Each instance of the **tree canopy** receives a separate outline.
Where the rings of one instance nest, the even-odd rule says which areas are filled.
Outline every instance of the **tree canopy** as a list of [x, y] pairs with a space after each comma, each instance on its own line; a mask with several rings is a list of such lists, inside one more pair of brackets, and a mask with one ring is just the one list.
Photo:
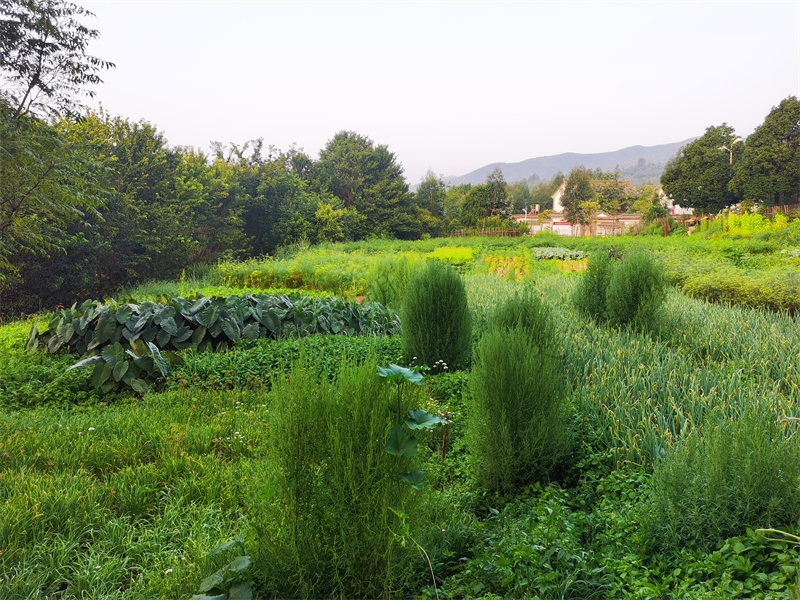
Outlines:
[[694, 208], [697, 213], [714, 213], [737, 202], [739, 198], [729, 185], [733, 176], [733, 165], [737, 163], [742, 154], [742, 145], [736, 136], [733, 128], [725, 123], [719, 126], [708, 127], [703, 136], [688, 144], [674, 157], [668, 161], [661, 178], [664, 191], [682, 206]]
[[79, 21], [78, 17], [93, 17], [92, 13], [72, 3], [59, 0], [0, 0], [0, 77], [3, 81], [0, 92], [13, 110], [13, 119], [28, 114], [44, 116], [78, 116], [83, 107], [76, 98], [83, 95], [92, 97], [95, 93], [91, 86], [101, 83], [99, 71], [114, 67], [113, 63], [90, 55], [86, 52], [89, 41], [100, 36], [98, 31], [87, 27]]
[[740, 160], [734, 164], [735, 172], [732, 187], [745, 199], [764, 204], [775, 204], [798, 202], [800, 191], [800, 102], [795, 96], [790, 96], [772, 109], [763, 122], [746, 140]]

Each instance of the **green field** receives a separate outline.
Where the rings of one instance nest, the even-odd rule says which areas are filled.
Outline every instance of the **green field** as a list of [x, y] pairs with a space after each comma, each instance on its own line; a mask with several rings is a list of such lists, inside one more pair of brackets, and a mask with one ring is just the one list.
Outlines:
[[[449, 264], [464, 279], [471, 316], [473, 347], [482, 339], [499, 304], [523, 289], [542, 299], [552, 315], [569, 448], [548, 475], [504, 496], [481, 487], [475, 475], [476, 461], [466, 426], [471, 405], [470, 369], [423, 371], [423, 386], [397, 385], [378, 376], [377, 367], [415, 362], [403, 354], [401, 337], [318, 335], [242, 341], [223, 353], [182, 350], [183, 361], [143, 395], [122, 386], [105, 395], [92, 386], [90, 369], [67, 370], [79, 357], [23, 351], [34, 322], [46, 329], [47, 316], [0, 326], [0, 598], [59, 598], [322, 597], [521, 598], [800, 598], [800, 520], [800, 331], [794, 318], [800, 302], [800, 225], [731, 221], [696, 236], [595, 238], [435, 239], [417, 242], [378, 241], [315, 247], [283, 260], [221, 264], [201, 280], [154, 283], [122, 294], [141, 302], [163, 296], [236, 295], [270, 291], [376, 300], [400, 310], [406, 278], [431, 260]], [[656, 259], [672, 284], [656, 322], [645, 328], [598, 323], [577, 310], [572, 300], [591, 253], [643, 249]], [[398, 391], [404, 405], [448, 418], [448, 425], [418, 433], [419, 449], [401, 468], [425, 471], [426, 479], [414, 487], [399, 478], [399, 463], [385, 453]]]

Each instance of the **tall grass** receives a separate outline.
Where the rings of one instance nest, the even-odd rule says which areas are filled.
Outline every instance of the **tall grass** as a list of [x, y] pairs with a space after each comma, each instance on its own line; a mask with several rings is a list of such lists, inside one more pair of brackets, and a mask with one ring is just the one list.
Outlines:
[[[399, 536], [403, 525], [394, 511], [408, 514], [411, 527], [417, 527], [422, 517], [419, 499], [400, 477], [414, 469], [412, 459], [393, 456], [386, 452], [386, 443], [393, 420], [396, 389], [377, 375], [374, 361], [357, 369], [345, 365], [335, 384], [318, 377], [312, 363], [303, 360], [294, 366], [289, 378], [277, 377], [268, 400], [271, 406], [270, 433], [271, 462], [276, 468], [275, 499], [264, 503], [256, 523], [262, 543], [257, 557], [263, 567], [261, 584], [268, 593], [280, 597], [344, 597], [387, 598], [404, 589], [414, 570], [418, 554], [410, 546], [402, 547]], [[418, 391], [409, 389], [403, 398], [403, 412], [422, 401]]]
[[778, 422], [777, 416], [748, 410], [739, 419], [725, 419], [707, 424], [702, 433], [694, 431], [660, 462], [656, 465], [649, 501], [644, 515], [645, 539], [654, 551], [678, 551], [688, 546], [706, 551], [716, 548], [729, 536], [743, 535], [747, 528], [796, 527], [800, 506], [800, 440], [792, 435], [794, 427]]

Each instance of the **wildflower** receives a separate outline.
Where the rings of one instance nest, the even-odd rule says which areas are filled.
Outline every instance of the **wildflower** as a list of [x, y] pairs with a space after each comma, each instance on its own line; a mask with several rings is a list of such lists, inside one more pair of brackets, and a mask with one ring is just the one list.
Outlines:
[[88, 431], [92, 432], [90, 431], [94, 431], [96, 430], [95, 427], [90, 427], [89, 426]]

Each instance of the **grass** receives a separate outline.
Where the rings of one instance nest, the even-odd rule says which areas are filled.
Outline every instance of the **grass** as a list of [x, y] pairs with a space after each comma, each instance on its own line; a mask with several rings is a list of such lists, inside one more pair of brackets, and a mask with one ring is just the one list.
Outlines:
[[[550, 307], [559, 352], [564, 358], [560, 374], [568, 390], [568, 428], [575, 442], [568, 462], [576, 465], [556, 484], [543, 481], [504, 499], [479, 490], [471, 481], [473, 456], [464, 435], [470, 372], [427, 376], [426, 409], [451, 415], [446, 432], [426, 437], [419, 453], [430, 480], [420, 493], [433, 522], [410, 531], [430, 555], [431, 568], [417, 549], [406, 593], [423, 597], [521, 597], [537, 588], [543, 598], [784, 598], [797, 589], [800, 566], [795, 546], [743, 530], [703, 548], [683, 548], [666, 556], [647, 549], [638, 516], [652, 489], [656, 468], [678, 454], [690, 434], [701, 440], [718, 422], [734, 422], [748, 412], [773, 420], [800, 417], [800, 329], [788, 314], [706, 301], [671, 288], [657, 322], [649, 332], [599, 324], [582, 316], [570, 303], [582, 272], [565, 273], [554, 261], [530, 261], [531, 249], [548, 245], [591, 251], [647, 246], [669, 269], [687, 259], [732, 264], [756, 275], [766, 269], [795, 267], [755, 252], [754, 242], [774, 244], [775, 252], [798, 241], [781, 229], [766, 239], [703, 238], [527, 239], [427, 240], [416, 245], [382, 240], [340, 246], [335, 251], [375, 253], [411, 251], [463, 259], [468, 253], [449, 248], [469, 247], [475, 262], [461, 266], [476, 340], [484, 332], [493, 309], [523, 287]], [[245, 344], [223, 355], [193, 353], [157, 393], [100, 397], [88, 393], [84, 374], [63, 372], [71, 359], [23, 353], [31, 321], [0, 326], [0, 575], [0, 598], [189, 598], [203, 578], [222, 566], [225, 557], [208, 557], [209, 549], [241, 535], [252, 556], [256, 598], [270, 597], [264, 541], [253, 535], [254, 525], [276, 496], [268, 380], [306, 350], [326, 359], [320, 371], [334, 376], [343, 359], [354, 363], [377, 351], [379, 363], [402, 362], [399, 338], [271, 341]], [[160, 295], [167, 287], [155, 283], [134, 293]], [[519, 244], [524, 261], [513, 262], [515, 244]], [[788, 523], [785, 529], [796, 536], [798, 523]], [[220, 285], [208, 280], [200, 292]], [[483, 256], [501, 257], [483, 264]]]

